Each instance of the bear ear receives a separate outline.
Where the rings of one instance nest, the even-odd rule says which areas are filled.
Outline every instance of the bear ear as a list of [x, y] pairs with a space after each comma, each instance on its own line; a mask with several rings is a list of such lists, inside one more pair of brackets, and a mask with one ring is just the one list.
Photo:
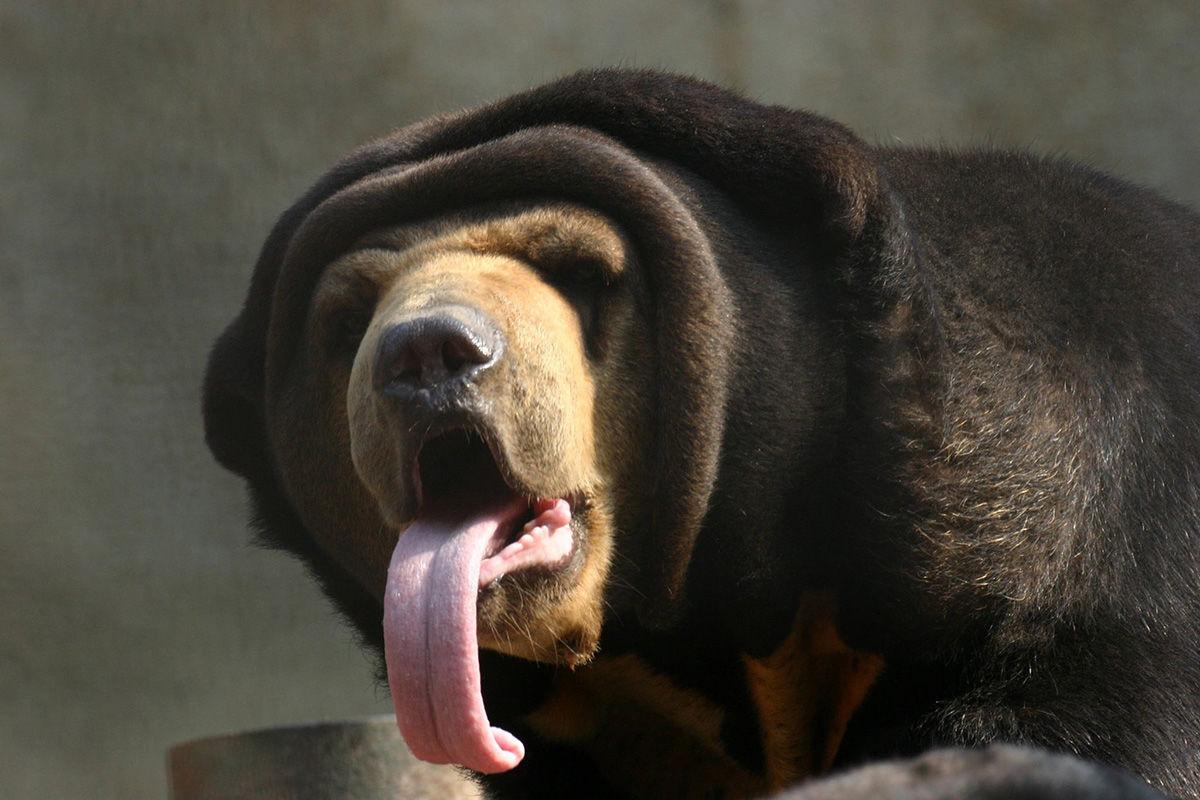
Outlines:
[[264, 357], [260, 338], [252, 335], [244, 313], [233, 321], [217, 340], [209, 357], [202, 393], [202, 403], [206, 442], [216, 458], [226, 468], [253, 481], [261, 480], [270, 473], [266, 433], [263, 417], [263, 387]]
[[330, 173], [280, 216], [263, 245], [256, 262], [242, 309], [217, 339], [209, 356], [202, 391], [202, 408], [206, 443], [221, 465], [249, 480], [253, 488], [262, 490], [271, 479], [272, 470], [265, 425], [266, 341], [275, 290], [285, 251], [297, 227], [326, 194], [351, 177]]

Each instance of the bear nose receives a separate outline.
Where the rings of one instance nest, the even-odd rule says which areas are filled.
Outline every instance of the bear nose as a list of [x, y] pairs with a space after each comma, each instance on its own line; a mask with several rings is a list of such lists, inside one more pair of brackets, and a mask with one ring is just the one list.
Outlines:
[[420, 315], [391, 325], [380, 335], [374, 376], [376, 388], [384, 394], [406, 400], [423, 399], [429, 405], [438, 406], [455, 402], [478, 374], [496, 362], [503, 347], [502, 337], [496, 326], [480, 313], [471, 308], [456, 306], [426, 311]]

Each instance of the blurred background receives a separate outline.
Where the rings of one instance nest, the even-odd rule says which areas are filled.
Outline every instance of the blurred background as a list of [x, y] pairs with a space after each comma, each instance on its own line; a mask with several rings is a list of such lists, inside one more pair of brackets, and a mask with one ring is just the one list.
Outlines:
[[837, 118], [873, 141], [1009, 145], [1068, 154], [1200, 206], [1200, 5], [1190, 2], [802, 2], [775, 0], [624, 0], [578, 3], [520, 0], [460, 2], [24, 2], [1, 0], [0, 5], [0, 780], [5, 798], [147, 798], [165, 795], [164, 749], [179, 740], [247, 728], [388, 711], [367, 659], [295, 562], [249, 546], [242, 486], [210, 460], [199, 425], [199, 384], [209, 344], [239, 306], [256, 252], [274, 218], [340, 154], [365, 140], [430, 114], [483, 102], [587, 65], [650, 65], [700, 75], [768, 101], [800, 106]]

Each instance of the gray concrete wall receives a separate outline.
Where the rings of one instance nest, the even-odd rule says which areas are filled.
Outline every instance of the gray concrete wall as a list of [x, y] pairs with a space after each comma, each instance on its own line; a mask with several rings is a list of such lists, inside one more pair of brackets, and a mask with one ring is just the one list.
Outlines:
[[1200, 6], [1191, 2], [788, 2], [765, 0], [563, 2], [360, 2], [34, 3], [3, 0], [0, 4], [0, 783], [7, 798], [162, 796], [164, 747], [181, 739], [235, 729], [387, 710], [368, 663], [295, 563], [248, 546], [241, 486], [212, 463], [203, 445], [196, 398], [207, 346], [239, 304], [252, 260], [274, 216], [347, 147], [424, 115], [485, 100], [590, 64], [666, 66], [738, 86], [761, 98], [804, 106], [840, 119], [870, 138], [910, 142], [1001, 143], [1071, 153], [1197, 205], [1200, 199]]

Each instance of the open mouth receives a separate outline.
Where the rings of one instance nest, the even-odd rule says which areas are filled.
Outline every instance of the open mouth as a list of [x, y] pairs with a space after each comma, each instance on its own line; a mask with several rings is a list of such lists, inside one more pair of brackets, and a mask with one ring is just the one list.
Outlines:
[[567, 498], [539, 498], [516, 488], [505, 476], [507, 465], [478, 433], [460, 429], [438, 434], [424, 443], [413, 466], [420, 511], [398, 538], [389, 567], [384, 595], [383, 624], [388, 678], [399, 727], [414, 756], [433, 763], [456, 763], [487, 774], [512, 769], [524, 757], [524, 745], [508, 732], [490, 725], [483, 702], [478, 659], [480, 604], [500, 603], [518, 626], [530, 624], [520, 603], [502, 595], [499, 583], [509, 575], [522, 582], [515, 598], [537, 596], [538, 577], [560, 578], [581, 553], [572, 523], [581, 511]]
[[483, 590], [507, 575], [523, 571], [555, 572], [568, 566], [577, 548], [577, 537], [571, 523], [581, 503], [576, 496], [557, 498], [532, 498], [514, 488], [502, 472], [494, 449], [475, 431], [459, 428], [437, 435], [424, 442], [414, 465], [414, 483], [418, 490], [419, 504], [418, 517], [469, 518], [488, 508], [503, 509], [495, 532], [486, 544], [480, 566], [479, 589]]

